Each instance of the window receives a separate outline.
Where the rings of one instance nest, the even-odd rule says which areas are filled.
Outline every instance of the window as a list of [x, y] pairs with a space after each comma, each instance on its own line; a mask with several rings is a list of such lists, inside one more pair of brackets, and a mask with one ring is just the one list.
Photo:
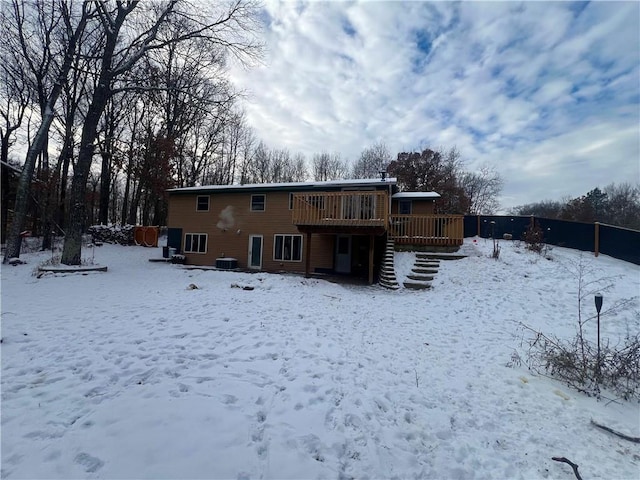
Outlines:
[[266, 196], [263, 194], [257, 194], [251, 196], [251, 211], [263, 211], [265, 210]]
[[197, 199], [197, 203], [196, 210], [199, 211], [209, 211], [209, 203], [210, 197], [208, 196], [198, 196]]
[[289, 193], [289, 210], [292, 210], [293, 208], [294, 199], [293, 195], [294, 195], [293, 193]]
[[307, 205], [320, 210], [325, 210], [325, 197], [322, 195], [318, 195], [306, 194], [302, 197], [302, 201]]
[[412, 212], [412, 204], [411, 200], [400, 200], [399, 203], [399, 214], [402, 215], [410, 215]]
[[274, 235], [274, 260], [298, 262], [302, 260], [302, 235]]
[[187, 233], [185, 236], [185, 242], [184, 253], [207, 253], [207, 234]]

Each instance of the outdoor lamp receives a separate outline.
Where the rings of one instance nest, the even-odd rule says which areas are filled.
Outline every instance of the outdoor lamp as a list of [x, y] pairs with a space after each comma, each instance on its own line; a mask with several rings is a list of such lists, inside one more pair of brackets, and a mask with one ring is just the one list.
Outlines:
[[602, 307], [603, 301], [603, 297], [601, 293], [596, 293], [595, 297], [595, 305], [597, 312], [597, 361], [596, 380], [598, 381], [600, 380], [601, 366], [601, 359], [600, 336], [600, 312]]
[[595, 306], [598, 314], [600, 314], [603, 303], [603, 298], [602, 294], [598, 293], [596, 293], [595, 296]]

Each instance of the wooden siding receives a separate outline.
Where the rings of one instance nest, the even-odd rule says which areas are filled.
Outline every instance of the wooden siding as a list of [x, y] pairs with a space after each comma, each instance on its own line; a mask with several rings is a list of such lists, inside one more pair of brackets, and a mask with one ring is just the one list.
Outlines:
[[390, 215], [390, 221], [389, 236], [398, 244], [421, 245], [434, 245], [438, 246], [461, 245], [463, 242], [464, 215]]
[[[237, 258], [239, 268], [248, 268], [249, 235], [263, 235], [262, 270], [274, 272], [278, 271], [305, 272], [305, 257], [307, 250], [306, 235], [302, 234], [302, 259], [298, 262], [274, 260], [274, 235], [279, 234], [289, 234], [296, 235], [301, 234], [292, 222], [292, 212], [289, 208], [289, 191], [265, 192], [265, 211], [251, 211], [251, 195], [256, 192], [246, 191], [215, 194], [210, 195], [209, 211], [196, 211], [197, 194], [171, 194], [169, 200], [168, 225], [172, 228], [182, 228], [181, 244], [184, 248], [184, 241], [186, 233], [203, 233], [208, 235], [207, 252], [203, 254], [185, 253], [187, 264], [214, 266], [216, 258], [225, 257]], [[334, 261], [334, 237], [330, 235], [320, 235], [314, 234], [312, 238], [311, 261], [312, 268], [332, 269]]]
[[304, 193], [296, 193], [293, 197], [293, 214], [292, 218], [293, 224], [300, 226], [371, 227], [382, 227], [386, 229], [388, 222], [388, 194], [383, 191], [350, 191], [346, 192]]
[[[410, 200], [412, 203], [412, 215], [433, 215], [435, 211], [435, 201], [431, 199], [417, 199], [407, 198], [401, 200]], [[399, 199], [393, 199], [391, 209], [391, 214], [394, 215], [399, 214]]]

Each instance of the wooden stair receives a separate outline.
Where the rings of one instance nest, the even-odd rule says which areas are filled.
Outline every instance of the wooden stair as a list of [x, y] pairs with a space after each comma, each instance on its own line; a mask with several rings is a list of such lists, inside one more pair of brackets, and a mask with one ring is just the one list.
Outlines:
[[388, 239], [379, 275], [379, 284], [384, 287], [389, 289], [396, 290], [400, 288], [396, 278], [394, 264], [394, 253], [395, 249], [393, 240]]

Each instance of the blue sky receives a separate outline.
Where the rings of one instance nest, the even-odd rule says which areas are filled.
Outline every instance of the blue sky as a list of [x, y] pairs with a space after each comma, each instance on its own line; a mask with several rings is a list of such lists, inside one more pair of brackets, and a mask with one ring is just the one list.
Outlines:
[[244, 108], [257, 137], [273, 147], [304, 153], [309, 160], [315, 151], [337, 152], [353, 162], [364, 148], [384, 140], [394, 156], [399, 152], [424, 148], [457, 147], [470, 171], [488, 163], [498, 169], [505, 179], [502, 201], [503, 208], [535, 201], [580, 195], [597, 186], [626, 181], [640, 183], [640, 2], [462, 2], [265, 2], [262, 34], [267, 47], [264, 64], [251, 69], [232, 68], [233, 81], [248, 93]]

